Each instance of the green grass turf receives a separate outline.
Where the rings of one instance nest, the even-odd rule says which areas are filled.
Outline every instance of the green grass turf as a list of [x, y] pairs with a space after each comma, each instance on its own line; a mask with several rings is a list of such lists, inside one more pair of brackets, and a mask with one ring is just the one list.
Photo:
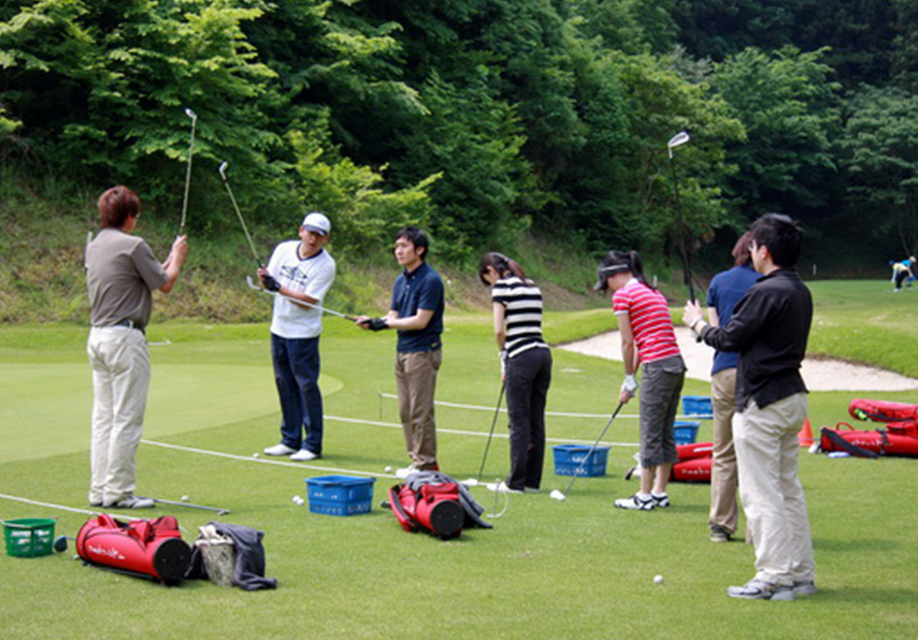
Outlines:
[[[564, 504], [548, 499], [549, 490], [565, 487], [569, 479], [552, 475], [550, 451], [542, 494], [513, 497], [491, 531], [473, 530], [450, 542], [405, 533], [378, 503], [394, 480], [377, 479], [371, 514], [345, 518], [316, 515], [291, 503], [292, 495], [306, 495], [304, 479], [324, 472], [268, 464], [250, 455], [277, 441], [277, 415], [265, 325], [217, 326], [166, 323], [152, 326], [149, 340], [170, 343], [151, 347], [153, 375], [145, 437], [156, 441], [235, 454], [245, 459], [227, 459], [142, 444], [138, 454], [139, 493], [231, 508], [222, 521], [263, 529], [269, 575], [279, 579], [278, 591], [248, 593], [197, 581], [170, 588], [85, 567], [66, 554], [34, 559], [0, 558], [0, 594], [6, 638], [240, 637], [385, 638], [439, 636], [447, 638], [613, 638], [617, 637], [912, 638], [918, 625], [914, 574], [917, 515], [908, 498], [915, 460], [870, 461], [801, 455], [801, 474], [808, 494], [821, 594], [795, 603], [740, 602], [725, 597], [723, 589], [752, 577], [752, 548], [741, 543], [711, 545], [707, 536], [708, 485], [671, 485], [673, 509], [635, 514], [612, 509], [612, 498], [629, 495], [637, 485], [622, 480], [635, 447], [613, 447], [607, 477], [578, 479]], [[84, 356], [85, 328], [67, 326], [0, 329], [0, 493], [87, 509], [90, 372]], [[322, 344], [326, 415], [396, 424], [396, 402], [378, 397], [395, 391], [392, 373], [394, 335], [362, 332], [329, 318]], [[438, 384], [438, 400], [493, 407], [499, 389], [497, 360], [488, 315], [448, 316], [443, 369]], [[621, 380], [621, 364], [556, 350], [549, 410], [604, 414], [611, 413]], [[323, 466], [376, 472], [407, 463], [399, 429], [328, 419]], [[437, 412], [441, 465], [459, 479], [477, 474], [492, 413], [442, 407]], [[812, 393], [810, 414], [815, 427], [845, 419], [848, 400], [857, 396], [912, 402], [914, 393]], [[613, 324], [611, 318], [591, 312], [551, 314], [546, 330], [552, 341]], [[87, 516], [0, 500], [0, 517], [58, 517], [57, 534], [74, 535]], [[549, 437], [593, 441], [607, 419], [550, 418]], [[180, 508], [158, 508], [147, 515], [177, 514], [190, 542], [212, 514]], [[493, 440], [486, 478], [506, 473], [507, 440]], [[607, 441], [637, 442], [636, 420], [620, 418], [609, 430]], [[708, 395], [707, 384], [689, 380], [683, 393]], [[494, 495], [473, 490], [490, 512]], [[857, 326], [850, 314], [842, 314], [840, 330]], [[915, 346], [906, 326], [900, 348]], [[480, 437], [445, 433], [447, 429], [479, 432]], [[704, 422], [698, 439], [710, 439], [710, 424]], [[656, 573], [665, 577], [663, 586], [652, 583]]]

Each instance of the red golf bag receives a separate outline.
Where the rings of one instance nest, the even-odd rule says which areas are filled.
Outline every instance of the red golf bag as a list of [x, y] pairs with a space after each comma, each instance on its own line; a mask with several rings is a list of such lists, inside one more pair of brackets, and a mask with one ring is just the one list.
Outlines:
[[670, 476], [670, 481], [681, 482], [687, 482], [710, 483], [712, 463], [713, 443], [695, 443], [686, 445], [676, 445], [680, 460], [673, 465]]
[[856, 430], [849, 424], [842, 422], [834, 429], [824, 427], [821, 431], [821, 447], [824, 452], [844, 451], [856, 457], [874, 458], [884, 456], [918, 457], [918, 425], [914, 422], [903, 422], [886, 424], [886, 429], [868, 430]]
[[848, 409], [851, 416], [856, 419], [866, 421], [883, 422], [918, 421], [918, 405], [862, 399], [855, 399], [850, 402]]
[[81, 527], [76, 540], [77, 553], [86, 563], [103, 566], [121, 572], [174, 584], [182, 580], [190, 568], [191, 548], [182, 540], [176, 519], [172, 516], [165, 516], [152, 520], [135, 520], [128, 523], [117, 522], [111, 515], [103, 514], [92, 518]]
[[465, 511], [461, 505], [458, 486], [455, 482], [434, 484], [424, 484], [416, 490], [407, 485], [396, 485], [389, 489], [389, 500], [391, 508], [402, 527], [407, 531], [413, 533], [421, 530], [446, 540], [460, 535], [465, 519]]

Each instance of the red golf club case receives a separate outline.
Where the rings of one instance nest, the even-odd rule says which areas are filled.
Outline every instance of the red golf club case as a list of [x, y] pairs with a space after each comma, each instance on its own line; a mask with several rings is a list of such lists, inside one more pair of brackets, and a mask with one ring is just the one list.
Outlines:
[[879, 422], [887, 422], [914, 421], [918, 420], [918, 405], [902, 403], [862, 399], [853, 399], [848, 406], [849, 414], [854, 418], [859, 420]]
[[87, 563], [106, 567], [118, 571], [174, 584], [182, 580], [190, 568], [191, 548], [182, 540], [176, 519], [172, 516], [165, 516], [152, 520], [135, 520], [128, 523], [117, 522], [111, 515], [102, 514], [92, 518], [81, 527], [76, 540], [77, 553]]
[[461, 533], [466, 513], [460, 504], [458, 486], [454, 483], [442, 483], [440, 484], [424, 484], [417, 491], [406, 485], [396, 485], [389, 490], [390, 505], [401, 525], [406, 531], [413, 532], [424, 530], [445, 540], [455, 537]]

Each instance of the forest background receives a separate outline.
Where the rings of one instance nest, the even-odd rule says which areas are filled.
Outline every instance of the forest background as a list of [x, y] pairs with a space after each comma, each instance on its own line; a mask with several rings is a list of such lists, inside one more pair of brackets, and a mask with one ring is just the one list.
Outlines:
[[[763, 212], [780, 211], [800, 218], [808, 228], [803, 269], [809, 277], [888, 276], [888, 261], [913, 255], [918, 247], [918, 38], [916, 0], [434, 0], [0, 0], [0, 249], [7, 267], [0, 271], [0, 322], [86, 319], [81, 257], [84, 235], [96, 227], [95, 198], [108, 186], [125, 183], [140, 194], [145, 206], [139, 231], [163, 257], [179, 225], [189, 147], [188, 107], [198, 115], [187, 228], [192, 252], [184, 291], [159, 307], [162, 315], [238, 321], [264, 319], [265, 306], [245, 301], [243, 275], [255, 266], [216, 167], [228, 161], [228, 177], [264, 259], [278, 240], [295, 237], [299, 218], [310, 210], [324, 211], [334, 221], [333, 250], [341, 269], [329, 303], [351, 310], [381, 305], [393, 272], [392, 233], [406, 223], [429, 230], [436, 267], [458, 283], [450, 301], [473, 300], [471, 278], [480, 252], [497, 248], [519, 258], [534, 276], [561, 291], [586, 291], [598, 256], [609, 248], [638, 249], [653, 273], [680, 295], [682, 244], [690, 251], [700, 277], [726, 267], [736, 235]], [[665, 143], [683, 129], [692, 135], [671, 164]]]

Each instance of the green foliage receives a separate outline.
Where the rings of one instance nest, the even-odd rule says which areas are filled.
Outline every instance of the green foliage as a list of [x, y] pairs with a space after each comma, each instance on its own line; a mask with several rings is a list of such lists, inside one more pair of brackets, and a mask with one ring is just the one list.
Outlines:
[[388, 193], [381, 188], [383, 175], [368, 167], [358, 167], [349, 158], [341, 157], [328, 141], [327, 136], [321, 129], [309, 133], [293, 132], [289, 134], [290, 143], [297, 157], [295, 165], [298, 189], [304, 211], [319, 210], [330, 216], [336, 238], [336, 248], [355, 260], [383, 246], [389, 246], [397, 229], [408, 224], [426, 227], [430, 213], [427, 191], [440, 175], [428, 176], [411, 187]]
[[912, 256], [918, 248], [918, 104], [911, 93], [894, 87], [880, 88], [865, 86], [849, 101], [846, 125], [838, 146], [845, 152], [844, 162], [849, 178], [849, 189], [854, 211], [871, 222], [871, 233], [883, 235], [894, 234], [899, 238], [902, 251]]
[[800, 216], [800, 209], [812, 209], [825, 204], [826, 194], [825, 185], [837, 168], [830, 147], [830, 139], [839, 126], [839, 85], [829, 80], [831, 69], [821, 61], [825, 51], [803, 53], [789, 47], [770, 54], [751, 48], [730, 57], [716, 66], [711, 82], [718, 94], [729, 104], [731, 115], [743, 123], [747, 133], [745, 140], [729, 146], [729, 160], [742, 168], [731, 180], [732, 191], [753, 217], [770, 210], [782, 210]]

